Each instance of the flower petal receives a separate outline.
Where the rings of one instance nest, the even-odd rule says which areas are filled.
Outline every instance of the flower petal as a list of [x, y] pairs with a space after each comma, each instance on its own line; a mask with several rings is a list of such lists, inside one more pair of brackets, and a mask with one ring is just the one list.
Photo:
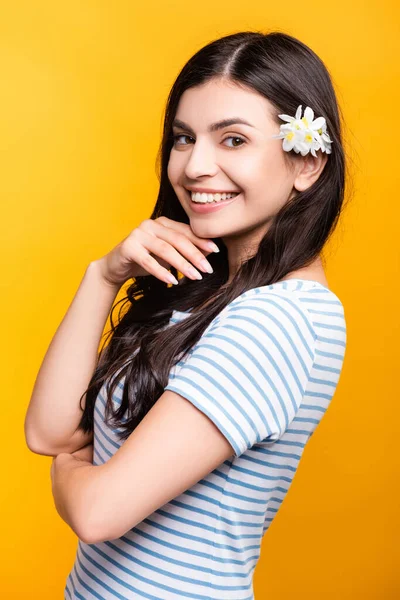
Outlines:
[[302, 130], [306, 129], [306, 126], [303, 120], [301, 119], [297, 119], [299, 120], [294, 120], [293, 125], [297, 130]]
[[323, 125], [325, 122], [325, 118], [323, 117], [318, 117], [318, 118], [314, 120], [311, 124], [312, 129], [320, 129]]
[[297, 120], [301, 118], [302, 106], [303, 105], [299, 105], [296, 111], [295, 118]]
[[284, 114], [277, 115], [282, 119], [282, 120], [290, 122], [294, 120], [294, 118], [288, 115]]
[[289, 151], [293, 148], [294, 144], [294, 137], [292, 140], [288, 140], [286, 137], [283, 142], [283, 150], [288, 151]]
[[305, 134], [306, 133], [305, 129], [297, 130], [295, 132], [296, 137], [296, 141], [301, 142], [305, 141], [304, 140]]
[[310, 123], [312, 122], [314, 117], [314, 113], [313, 109], [307, 106], [304, 112], [304, 115], [308, 122]]
[[315, 139], [320, 143], [321, 143], [322, 138], [320, 134], [319, 135], [318, 131], [314, 130], [312, 131], [314, 138]]

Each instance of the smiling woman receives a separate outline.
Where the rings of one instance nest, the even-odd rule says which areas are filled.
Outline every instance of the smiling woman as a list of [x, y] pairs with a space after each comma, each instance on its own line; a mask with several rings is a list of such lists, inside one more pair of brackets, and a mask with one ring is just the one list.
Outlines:
[[[257, 245], [269, 229], [272, 219], [299, 191], [309, 188], [318, 178], [324, 169], [327, 157], [321, 153], [312, 161], [287, 159], [286, 153], [281, 151], [276, 104], [250, 87], [242, 84], [230, 77], [214, 77], [184, 91], [180, 98], [176, 116], [172, 122], [173, 142], [168, 163], [168, 177], [183, 208], [189, 216], [191, 228], [200, 237], [222, 238], [228, 250], [230, 262], [236, 253], [235, 248], [246, 246], [256, 251]], [[220, 192], [227, 192], [240, 191], [234, 200], [225, 201], [204, 195]], [[197, 191], [203, 195], [194, 199], [187, 200], [187, 189]], [[214, 121], [215, 115], [224, 115], [227, 105], [232, 116]], [[214, 219], [204, 218], [195, 219], [195, 215], [210, 215], [215, 215]], [[234, 239], [231, 249], [230, 238]], [[231, 146], [233, 140], [239, 143]], [[229, 220], [226, 214], [229, 206]]]
[[[94, 434], [94, 465], [86, 468], [87, 477], [70, 474], [69, 487], [61, 497], [80, 537], [76, 559], [67, 581], [64, 598], [132, 598], [221, 600], [253, 600], [253, 577], [263, 538], [288, 491], [306, 445], [332, 400], [342, 369], [346, 344], [346, 324], [342, 302], [327, 286], [320, 255], [340, 216], [344, 193], [345, 165], [338, 105], [328, 71], [314, 52], [300, 41], [282, 33], [239, 32], [211, 42], [191, 57], [174, 82], [168, 99], [160, 151], [161, 162], [159, 195], [150, 220], [141, 231], [144, 239], [154, 241], [161, 231], [160, 256], [171, 256], [171, 274], [178, 277], [181, 255], [169, 253], [174, 244], [183, 255], [189, 248], [187, 237], [203, 245], [211, 238], [220, 251], [208, 256], [212, 270], [195, 280], [185, 276], [171, 286], [153, 274], [135, 276], [125, 298], [129, 308], [112, 329], [111, 341], [101, 352], [86, 392], [84, 411], [77, 430]], [[108, 288], [114, 288], [137, 245], [131, 238], [119, 254], [111, 253], [96, 264], [107, 265]], [[297, 111], [300, 104], [315, 111], [315, 124], [308, 110], [302, 118]], [[105, 294], [105, 289], [95, 297], [98, 312]], [[148, 253], [140, 267], [155, 265]], [[328, 157], [328, 138], [333, 145]], [[288, 119], [282, 128], [282, 115]]]

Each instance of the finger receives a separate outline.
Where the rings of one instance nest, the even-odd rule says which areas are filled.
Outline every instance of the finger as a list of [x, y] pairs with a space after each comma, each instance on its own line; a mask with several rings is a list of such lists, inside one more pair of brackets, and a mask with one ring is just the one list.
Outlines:
[[198, 246], [207, 254], [216, 251], [213, 249], [218, 247], [211, 239], [207, 238], [202, 238], [195, 235], [189, 224], [184, 223], [172, 220], [164, 216], [161, 216], [154, 220], [155, 223], [159, 223], [166, 227], [183, 234], [192, 241], [192, 243]]
[[159, 279], [167, 283], [173, 283], [172, 276], [170, 272], [165, 268], [160, 265], [158, 261], [149, 254], [145, 254], [141, 260], [140, 264], [148, 273], [153, 275]]
[[[191, 233], [187, 236], [187, 229], [183, 232], [175, 228], [166, 227], [158, 222], [154, 222], [151, 226], [151, 231], [157, 238], [166, 242], [169, 246], [162, 246], [166, 251], [161, 254], [168, 260], [172, 259], [170, 263], [182, 272], [186, 274], [192, 265], [194, 265], [203, 272], [213, 273], [213, 270], [209, 262], [205, 257], [201, 250], [196, 245], [200, 239], [204, 244], [205, 241]], [[177, 265], [175, 261], [176, 259], [180, 262]], [[211, 251], [204, 251], [209, 255]], [[180, 254], [183, 258], [183, 261], [180, 257]], [[170, 250], [169, 245], [172, 249]]]
[[170, 264], [158, 258], [156, 259], [152, 257], [145, 241], [146, 237], [156, 239], [154, 236], [152, 236], [146, 232], [136, 229], [133, 235], [126, 240], [126, 248], [125, 253], [129, 261], [131, 255], [132, 256], [132, 260], [144, 269], [148, 274], [153, 275], [162, 281], [169, 284], [173, 282], [171, 279], [172, 275], [167, 269], [159, 263], [162, 262], [169, 268]]
[[[194, 268], [192, 263], [183, 256], [188, 254], [192, 261], [199, 264], [200, 269], [206, 270], [204, 266], [200, 264], [202, 260], [208, 262], [197, 248], [183, 235], [160, 226], [160, 230], [159, 234], [155, 235], [142, 230], [139, 234], [143, 247], [150, 253], [163, 260], [167, 261], [167, 265], [172, 265], [191, 279], [202, 279], [201, 273]], [[174, 246], [178, 247], [177, 251]], [[153, 263], [149, 262], [150, 266]]]

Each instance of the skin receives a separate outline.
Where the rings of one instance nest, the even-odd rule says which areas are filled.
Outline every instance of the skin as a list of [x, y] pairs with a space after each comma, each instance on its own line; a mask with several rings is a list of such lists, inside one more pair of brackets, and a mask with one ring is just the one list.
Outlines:
[[[273, 117], [273, 107], [271, 103], [252, 89], [246, 89], [227, 79], [215, 79], [185, 91], [180, 100], [175, 117], [188, 125], [190, 129], [174, 126], [173, 133], [177, 138], [171, 151], [168, 167], [168, 177], [181, 204], [189, 218], [191, 228], [197, 236], [207, 238], [222, 238], [228, 250], [229, 270], [229, 284], [242, 260], [253, 254], [270, 225], [271, 219], [296, 192], [305, 190], [317, 180], [327, 160], [327, 155], [318, 150], [316, 158], [309, 154], [304, 157], [296, 155], [289, 165], [286, 161], [281, 139], [272, 139], [273, 134], [279, 134], [279, 125]], [[235, 202], [214, 213], [198, 214], [193, 211], [186, 187], [207, 188], [218, 191], [241, 191]], [[289, 273], [284, 279], [293, 278], [313, 279], [328, 287], [321, 259], [319, 256], [310, 266]], [[234, 124], [214, 132], [208, 132], [209, 125], [222, 119], [239, 116], [254, 126]]]

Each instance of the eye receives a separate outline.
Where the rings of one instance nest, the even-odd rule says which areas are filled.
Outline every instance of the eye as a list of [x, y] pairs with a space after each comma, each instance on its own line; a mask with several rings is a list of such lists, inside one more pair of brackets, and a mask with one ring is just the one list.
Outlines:
[[[176, 135], [173, 135], [172, 137], [174, 144], [174, 146], [184, 146], [189, 144], [183, 143], [179, 143], [178, 140], [180, 138], [188, 138], [192, 140], [195, 139], [190, 136], [185, 134], [180, 134]], [[241, 146], [247, 142], [242, 138], [238, 136], [229, 136], [222, 141], [224, 142], [229, 139], [239, 141], [240, 143], [239, 145], [227, 146], [231, 148], [236, 148]]]
[[178, 139], [181, 138], [187, 138], [194, 139], [189, 136], [184, 134], [179, 134], [177, 135], [173, 135], [172, 138], [174, 142], [174, 145], [188, 145], [184, 143], [182, 144], [178, 144]]
[[239, 147], [244, 144], [246, 143], [245, 140], [240, 137], [236, 136], [230, 136], [226, 138], [222, 141], [225, 141], [229, 139], [236, 140], [240, 140], [238, 141], [243, 142], [238, 146], [229, 146], [232, 147]]

